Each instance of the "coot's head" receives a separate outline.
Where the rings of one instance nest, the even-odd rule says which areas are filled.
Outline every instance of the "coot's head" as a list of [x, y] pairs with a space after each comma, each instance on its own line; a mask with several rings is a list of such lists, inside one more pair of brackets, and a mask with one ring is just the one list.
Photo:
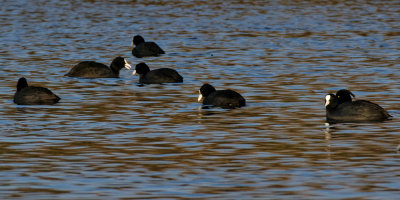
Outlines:
[[27, 80], [23, 77], [22, 77], [18, 80], [17, 87], [17, 91], [19, 91], [26, 87], [28, 87], [28, 85]]
[[131, 65], [122, 57], [117, 57], [112, 61], [111, 65], [112, 67], [118, 70], [122, 69], [124, 67], [129, 70], [130, 68], [131, 70]]
[[337, 91], [336, 96], [338, 100], [338, 104], [340, 104], [346, 102], [350, 102], [352, 101], [352, 97], [355, 97], [355, 95], [350, 91], [346, 89], [342, 89]]
[[133, 73], [134, 76], [136, 74], [143, 75], [150, 71], [150, 70], [147, 64], [143, 63], [138, 63], [140, 64], [137, 64]]
[[140, 43], [144, 43], [145, 41], [143, 37], [139, 35], [137, 35], [133, 37], [133, 40], [131, 46], [133, 46], [133, 44], [136, 46], [140, 44]]
[[326, 94], [325, 101], [325, 106], [327, 110], [329, 110], [335, 108], [338, 104], [338, 98], [334, 95], [336, 94], [328, 94], [327, 96]]
[[199, 93], [198, 101], [200, 102], [203, 98], [204, 97], [206, 97], [211, 94], [211, 93], [216, 91], [216, 90], [212, 85], [205, 83], [207, 84], [202, 84], [204, 85], [200, 88]]

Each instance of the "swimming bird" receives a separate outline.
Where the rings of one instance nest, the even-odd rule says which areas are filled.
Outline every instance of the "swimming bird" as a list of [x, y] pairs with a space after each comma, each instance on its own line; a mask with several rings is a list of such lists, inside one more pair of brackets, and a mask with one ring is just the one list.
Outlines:
[[375, 121], [382, 121], [390, 118], [391, 117], [386, 110], [377, 104], [366, 100], [360, 100], [352, 101], [351, 96], [355, 96], [348, 90], [339, 90], [336, 95], [334, 94], [330, 94], [326, 95], [325, 100], [326, 114], [326, 118], [328, 122], [352, 122]]
[[101, 63], [100, 63], [93, 61], [84, 61], [79, 63], [72, 68], [65, 76], [74, 77], [96, 78], [118, 78], [120, 70], [125, 67], [128, 71], [131, 67], [126, 60], [122, 57], [116, 57], [112, 62], [109, 68], [108, 66], [107, 66]]
[[140, 78], [139, 79], [139, 83], [151, 84], [172, 83], [176, 83], [183, 82], [183, 78], [176, 70], [169, 68], [161, 68], [153, 70], [150, 71], [150, 70], [147, 64], [143, 63], [138, 63], [140, 64], [137, 64], [133, 73], [133, 75], [138, 74], [139, 74]]
[[13, 98], [14, 103], [18, 104], [19, 105], [36, 105], [49, 104], [47, 105], [54, 104], [58, 102], [59, 102], [60, 98], [47, 88], [41, 87], [32, 86], [28, 86], [27, 80], [23, 77], [18, 80], [16, 93], [14, 95], [14, 100]]
[[138, 58], [155, 56], [159, 56], [161, 54], [165, 54], [164, 50], [163, 50], [154, 42], [145, 42], [144, 38], [142, 36], [138, 35], [135, 35], [131, 44], [132, 48], [134, 43], [135, 47], [132, 50], [132, 55]]
[[240, 94], [235, 91], [231, 90], [217, 90], [211, 85], [206, 83], [200, 88], [199, 93], [198, 101], [200, 102], [203, 98], [203, 105], [210, 105], [225, 108], [232, 108], [241, 107], [246, 105], [246, 101], [245, 100]]

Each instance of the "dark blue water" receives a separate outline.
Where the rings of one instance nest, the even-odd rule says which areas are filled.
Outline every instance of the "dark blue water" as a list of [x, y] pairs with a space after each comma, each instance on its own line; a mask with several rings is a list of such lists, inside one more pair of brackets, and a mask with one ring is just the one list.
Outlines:
[[[400, 5], [395, 1], [354, 2], [284, 1], [269, 2], [259, 1], [165, 1], [26, 1], [3, 1], [0, 10], [0, 32], [2, 47], [0, 51], [1, 84], [0, 89], [0, 128], [0, 198], [7, 199], [352, 199], [396, 199], [399, 195], [400, 158], [396, 148], [400, 143], [399, 107], [400, 93], [399, 81], [400, 67]], [[164, 67], [175, 68], [184, 78], [184, 83], [140, 86], [132, 71], [122, 70], [119, 79], [81, 79], [62, 76], [73, 66], [82, 60], [94, 60], [108, 65], [115, 56], [124, 56], [132, 66], [144, 61], [153, 69]], [[360, 99], [366, 99], [379, 104], [393, 116], [393, 120], [380, 123], [359, 123], [325, 124], [324, 95], [347, 87]], [[212, 109], [204, 110], [196, 100], [200, 86], [207, 81], [219, 89], [235, 89], [247, 99], [247, 106], [236, 110]], [[24, 76], [31, 85], [46, 86], [63, 99], [58, 104], [49, 106], [20, 106], [13, 104], [12, 98], [18, 78]], [[140, 33], [147, 41], [155, 41], [168, 53], [162, 56], [139, 59], [131, 55], [131, 38]]]

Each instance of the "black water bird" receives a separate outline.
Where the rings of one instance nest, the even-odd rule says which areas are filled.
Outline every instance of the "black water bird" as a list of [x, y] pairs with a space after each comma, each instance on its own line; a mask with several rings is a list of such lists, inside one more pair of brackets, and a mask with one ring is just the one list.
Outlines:
[[143, 63], [138, 63], [140, 64], [137, 64], [133, 73], [133, 75], [138, 74], [139, 74], [140, 78], [139, 79], [139, 83], [150, 84], [173, 83], [176, 83], [183, 82], [183, 78], [176, 70], [169, 68], [163, 68], [155, 69], [150, 71], [150, 69], [147, 64]]
[[23, 77], [18, 80], [16, 93], [14, 95], [14, 100], [13, 98], [14, 103], [15, 103], [19, 105], [44, 105], [42, 104], [50, 105], [59, 102], [60, 98], [47, 88], [34, 86], [28, 86], [27, 80]]
[[352, 101], [352, 96], [355, 97], [355, 95], [348, 90], [343, 89], [338, 91], [336, 95], [334, 94], [330, 94], [326, 95], [325, 100], [326, 114], [326, 118], [328, 122], [352, 122], [383, 121], [391, 118], [387, 111], [377, 104], [366, 100], [360, 100]]
[[206, 83], [200, 88], [199, 93], [198, 101], [200, 102], [203, 98], [203, 105], [208, 105], [215, 106], [223, 108], [229, 108], [227, 109], [241, 107], [246, 105], [246, 102], [242, 95], [241, 96], [238, 92], [231, 90], [217, 90], [211, 85]]
[[131, 46], [135, 45], [135, 46], [132, 50], [132, 55], [138, 58], [156, 56], [160, 56], [161, 54], [165, 54], [164, 50], [163, 50], [154, 42], [145, 42], [144, 38], [142, 36], [138, 35], [137, 35], [133, 37], [133, 42], [132, 40]]
[[65, 76], [74, 77], [96, 78], [118, 78], [120, 70], [125, 67], [128, 71], [131, 67], [126, 60], [122, 57], [116, 57], [112, 62], [110, 66], [111, 67], [109, 67], [104, 64], [93, 61], [84, 61], [79, 63], [72, 68]]

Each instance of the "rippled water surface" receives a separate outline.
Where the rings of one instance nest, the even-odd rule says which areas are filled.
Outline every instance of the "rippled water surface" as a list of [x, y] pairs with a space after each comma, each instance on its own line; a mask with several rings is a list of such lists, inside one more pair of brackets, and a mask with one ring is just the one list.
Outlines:
[[[4, 0], [0, 9], [0, 31], [2, 47], [0, 51], [1, 84], [0, 89], [0, 161], [0, 199], [268, 199], [394, 199], [400, 197], [400, 158], [396, 148], [400, 143], [399, 103], [400, 97], [400, 5], [398, 1], [124, 1], [108, 1]], [[72, 66], [83, 60], [93, 60], [108, 64], [117, 56], [124, 56], [133, 66], [144, 61], [152, 68], [170, 67], [176, 69], [184, 78], [183, 84], [137, 85], [138, 78], [123, 68], [121, 78], [101, 79], [82, 79], [63, 76]], [[393, 115], [393, 120], [380, 123], [359, 123], [325, 124], [324, 95], [346, 87], [360, 99], [367, 99], [378, 103]], [[204, 82], [212, 83], [217, 89], [234, 89], [245, 97], [248, 105], [237, 110], [203, 109], [197, 101], [197, 91]], [[18, 77], [26, 77], [31, 85], [46, 86], [63, 99], [58, 104], [49, 106], [20, 106], [13, 104], [12, 99]], [[141, 59], [132, 57], [130, 44], [132, 36], [140, 34], [150, 41], [155, 41], [168, 53], [164, 56]]]

